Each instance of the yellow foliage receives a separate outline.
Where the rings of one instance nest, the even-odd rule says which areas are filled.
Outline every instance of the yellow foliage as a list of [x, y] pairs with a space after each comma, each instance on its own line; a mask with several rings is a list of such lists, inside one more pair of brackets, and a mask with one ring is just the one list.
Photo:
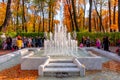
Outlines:
[[111, 27], [111, 29], [116, 30], [118, 29], [118, 25], [114, 24], [112, 24]]

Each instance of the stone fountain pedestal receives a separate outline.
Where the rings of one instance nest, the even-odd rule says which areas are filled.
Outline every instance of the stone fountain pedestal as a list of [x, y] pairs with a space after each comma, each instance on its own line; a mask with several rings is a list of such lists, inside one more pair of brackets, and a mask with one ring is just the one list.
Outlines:
[[75, 76], [79, 76], [84, 77], [85, 75], [85, 66], [80, 63], [77, 59], [72, 59], [74, 60], [70, 59], [47, 59], [49, 60], [45, 60], [47, 61], [43, 64], [39, 66], [38, 71], [39, 75], [41, 76], [45, 76], [60, 77], [66, 77]]

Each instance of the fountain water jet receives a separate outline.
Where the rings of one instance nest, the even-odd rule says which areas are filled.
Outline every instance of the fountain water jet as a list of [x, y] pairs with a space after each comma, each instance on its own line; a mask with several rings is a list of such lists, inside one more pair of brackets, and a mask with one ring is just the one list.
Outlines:
[[44, 54], [48, 56], [60, 56], [64, 55], [65, 57], [65, 55], [70, 56], [74, 56], [76, 55], [72, 54], [74, 50], [75, 53], [77, 50], [77, 41], [73, 39], [72, 38], [70, 33], [67, 33], [67, 28], [63, 26], [59, 27], [61, 26], [55, 26], [55, 29], [54, 34], [50, 32], [49, 34], [50, 38], [44, 41], [44, 45], [45, 53]]

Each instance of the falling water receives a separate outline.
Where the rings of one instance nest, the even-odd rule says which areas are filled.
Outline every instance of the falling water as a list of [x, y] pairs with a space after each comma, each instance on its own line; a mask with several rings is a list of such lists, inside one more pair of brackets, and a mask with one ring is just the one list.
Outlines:
[[54, 34], [51, 32], [49, 34], [49, 39], [45, 40], [44, 43], [44, 50], [45, 48], [44, 52], [45, 50], [44, 54], [50, 56], [66, 56], [64, 55], [70, 56], [74, 56], [73, 51], [75, 53], [77, 50], [77, 41], [72, 39], [71, 34], [69, 33], [67, 33], [67, 29], [65, 25], [64, 27], [62, 21], [63, 23], [63, 13], [64, 7], [63, 9], [64, 4], [63, 4], [62, 0], [61, 0], [60, 5], [60, 15], [59, 13], [60, 19], [60, 24], [59, 25], [55, 25]]

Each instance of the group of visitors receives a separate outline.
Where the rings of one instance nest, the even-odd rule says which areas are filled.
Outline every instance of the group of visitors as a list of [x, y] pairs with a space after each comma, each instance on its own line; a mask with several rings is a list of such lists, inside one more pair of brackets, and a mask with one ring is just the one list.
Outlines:
[[[108, 37], [104, 37], [103, 40], [104, 41], [100, 41], [99, 37], [98, 39], [97, 37], [96, 42], [94, 42], [96, 46], [98, 49], [102, 48], [107, 51], [109, 51], [110, 42]], [[94, 41], [90, 40], [89, 35], [88, 37], [84, 37], [83, 35], [82, 40], [80, 44], [80, 47], [87, 46], [85, 47], [89, 47], [92, 46], [90, 45], [94, 43], [92, 42]]]
[[91, 42], [89, 37], [87, 37], [87, 38], [83, 36], [82, 39], [82, 40], [79, 47], [81, 47], [82, 49], [83, 46], [90, 47]]
[[90, 44], [94, 44], [93, 43], [92, 39], [91, 41], [89, 37], [90, 36], [86, 37], [83, 36], [81, 41], [79, 47], [84, 47], [82, 46], [90, 47], [92, 45]]
[[[95, 42], [94, 42], [96, 47], [99, 49], [103, 48], [105, 51], [110, 51], [109, 48], [110, 44], [110, 40], [109, 40], [108, 36], [105, 36], [102, 40], [102, 42], [98, 37]], [[83, 36], [80, 44], [79, 47], [82, 48], [83, 46], [90, 47], [93, 42], [91, 41], [89, 37], [85, 37]], [[118, 40], [117, 43], [118, 48], [117, 48], [116, 52], [120, 57], [120, 40]]]
[[36, 37], [34, 38], [30, 37], [29, 38], [18, 36], [15, 38], [7, 37], [5, 41], [3, 41], [2, 46], [3, 49], [6, 50], [15, 50], [28, 47], [43, 47], [44, 45], [44, 39], [46, 38], [42, 37]]
[[[6, 40], [4, 40], [2, 44], [2, 48], [5, 50], [16, 50], [28, 47], [43, 47], [44, 45], [44, 43], [45, 37], [40, 37], [36, 36], [35, 38], [31, 37], [28, 38], [26, 37], [17, 36], [16, 38], [7, 37]], [[107, 36], [103, 38], [102, 41], [98, 38], [97, 38], [95, 42], [94, 42], [97, 48], [100, 49], [102, 48], [106, 51], [110, 51], [109, 48], [110, 44], [110, 40], [109, 40], [108, 36]], [[81, 48], [84, 46], [89, 47], [92, 45], [90, 44], [94, 44], [93, 43], [92, 39], [91, 41], [88, 35], [88, 37], [84, 37], [83, 35], [82, 40], [79, 46]], [[116, 51], [120, 57], [120, 40], [118, 40], [117, 43], [118, 49]]]

